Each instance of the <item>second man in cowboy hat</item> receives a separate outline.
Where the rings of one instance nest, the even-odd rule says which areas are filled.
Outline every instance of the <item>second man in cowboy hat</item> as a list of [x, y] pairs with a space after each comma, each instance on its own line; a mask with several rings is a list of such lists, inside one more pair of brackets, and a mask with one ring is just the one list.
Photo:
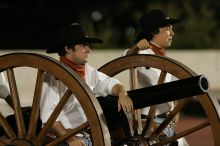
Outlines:
[[[177, 19], [169, 17], [162, 9], [155, 9], [145, 13], [140, 19], [139, 22], [141, 26], [141, 31], [137, 36], [135, 40], [135, 45], [125, 51], [123, 55], [142, 54], [149, 54], [165, 56], [166, 54], [166, 48], [170, 47], [172, 43], [174, 35], [173, 26], [173, 25], [178, 23], [181, 22], [181, 19]], [[138, 67], [137, 70], [138, 79], [139, 83], [139, 87], [146, 87], [155, 85], [159, 82], [158, 81], [160, 74], [160, 70], [153, 68]], [[166, 115], [170, 111], [174, 108], [174, 103], [172, 102], [167, 102], [169, 103], [165, 103], [157, 105], [156, 115], [155, 122], [159, 125], [165, 119]], [[169, 125], [163, 132], [164, 135], [169, 137], [175, 135], [174, 130], [173, 123], [170, 123], [170, 127]], [[142, 109], [142, 116], [144, 119], [148, 113], [150, 108], [148, 107]], [[170, 74], [167, 74], [165, 81], [165, 82], [169, 82], [175, 79], [173, 78]], [[183, 139], [184, 140], [179, 142], [179, 146], [188, 146], [187, 142]], [[178, 142], [174, 142], [174, 143], [169, 145], [178, 145]], [[175, 118], [178, 119], [178, 116]]]

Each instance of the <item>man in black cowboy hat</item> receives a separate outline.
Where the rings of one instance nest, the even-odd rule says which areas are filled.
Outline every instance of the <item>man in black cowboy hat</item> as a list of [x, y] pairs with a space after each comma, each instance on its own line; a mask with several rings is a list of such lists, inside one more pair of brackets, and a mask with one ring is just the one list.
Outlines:
[[[124, 55], [141, 54], [152, 54], [165, 56], [166, 54], [166, 48], [171, 46], [174, 35], [173, 28], [172, 30], [174, 24], [181, 22], [181, 20], [179, 19], [170, 18], [163, 10], [159, 9], [155, 9], [147, 12], [140, 18], [140, 23], [142, 31], [138, 34], [135, 40], [135, 45], [128, 49], [124, 52]], [[158, 81], [160, 74], [160, 70], [148, 68], [140, 67], [138, 69], [137, 67], [137, 72], [139, 84], [140, 87], [144, 87], [156, 85]], [[169, 103], [165, 103], [157, 105], [157, 108], [155, 122], [159, 125], [164, 119], [166, 115], [170, 111], [174, 108], [174, 106], [173, 102], [167, 102]], [[163, 134], [169, 137], [174, 135], [174, 130], [173, 123], [171, 123], [170, 126], [165, 129], [164, 128]], [[142, 109], [142, 117], [146, 117], [149, 111], [149, 107]], [[167, 74], [165, 82], [169, 82], [173, 80], [174, 78], [169, 74]], [[186, 141], [183, 138], [183, 142], [179, 142], [179, 146], [181, 145], [184, 146], [188, 145]], [[169, 145], [178, 145], [176, 141], [175, 143]], [[178, 119], [178, 116], [175, 118]]]
[[[127, 121], [127, 120], [122, 111], [126, 112], [130, 112], [133, 107], [131, 99], [129, 98], [125, 89], [123, 85], [119, 81], [108, 76], [98, 71], [87, 63], [90, 52], [91, 54], [91, 49], [89, 45], [95, 43], [102, 43], [101, 39], [88, 37], [85, 33], [84, 29], [79, 23], [74, 23], [62, 29], [58, 34], [57, 44], [55, 48], [51, 48], [47, 49], [46, 53], [57, 53], [60, 57], [60, 61], [72, 68], [87, 84], [91, 89], [98, 96], [103, 96], [112, 95], [119, 98], [118, 99], [112, 98], [115, 102], [113, 108], [108, 109], [108, 105], [103, 106], [103, 108], [109, 110], [107, 112], [109, 117], [114, 114], [118, 115], [111, 118], [113, 122], [115, 117], [117, 119], [123, 117], [122, 119], [125, 119], [125, 126]], [[49, 117], [55, 106], [59, 101], [66, 89], [64, 84], [47, 73], [45, 76], [44, 91], [41, 102], [40, 115], [43, 123], [45, 123]], [[56, 135], [60, 136], [66, 133], [68, 129], [72, 129], [78, 126], [87, 120], [82, 108], [76, 98], [69, 98], [67, 105], [72, 105], [67, 107], [69, 109], [64, 109], [59, 116], [57, 122], [53, 125], [53, 129]], [[92, 144], [88, 138], [78, 138], [74, 137], [67, 140], [66, 142], [70, 145], [75, 146], [79, 146], [86, 145], [90, 146]], [[105, 104], [107, 98], [98, 98], [101, 105]]]

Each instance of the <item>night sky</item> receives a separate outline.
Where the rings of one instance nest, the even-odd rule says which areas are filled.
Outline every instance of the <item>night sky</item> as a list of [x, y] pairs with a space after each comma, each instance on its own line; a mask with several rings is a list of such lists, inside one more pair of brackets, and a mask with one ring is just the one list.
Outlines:
[[[0, 0], [0, 49], [25, 49], [29, 48], [34, 49], [43, 49], [47, 47], [51, 47], [55, 39], [56, 33], [60, 28], [75, 21], [81, 20], [83, 18], [90, 15], [94, 11], [98, 10], [102, 13], [104, 22], [99, 22], [99, 25], [106, 27], [102, 24], [107, 24], [106, 22], [110, 20], [113, 26], [109, 26], [114, 34], [112, 34], [113, 38], [119, 40], [115, 41], [109, 40], [109, 42], [113, 42], [118, 45], [123, 44], [128, 44], [128, 39], [125, 35], [125, 30], [129, 28], [134, 28], [138, 28], [137, 22], [137, 18], [147, 10], [146, 6], [151, 7], [148, 3], [153, 1], [147, 0], [139, 0], [138, 1], [129, 0], [63, 0]], [[210, 10], [216, 11], [214, 19], [218, 20], [217, 25], [220, 23], [220, 13], [217, 11], [220, 7], [220, 2], [217, 0], [212, 0], [216, 2], [209, 2]], [[183, 6], [180, 1], [169, 0], [169, 5], [167, 1], [159, 1], [168, 7], [175, 3], [175, 5], [186, 12], [189, 12]], [[207, 40], [207, 45], [202, 44], [202, 46], [196, 46], [199, 47], [215, 47], [211, 41], [215, 41], [216, 40], [211, 38], [209, 43]], [[194, 8], [196, 12], [201, 8], [197, 1], [194, 3], [190, 3]], [[214, 33], [214, 35], [206, 34], [218, 38], [218, 32], [214, 28], [207, 33]], [[179, 46], [185, 47], [185, 45], [193, 47], [192, 43], [183, 41]], [[96, 24], [96, 22], [88, 21], [90, 26]], [[206, 40], [205, 35], [201, 35], [202, 39]], [[104, 34], [102, 28], [100, 33]], [[155, 3], [160, 0], [154, 0]], [[96, 27], [92, 28], [96, 31]], [[184, 31], [180, 33], [188, 32], [184, 30]], [[180, 36], [185, 36], [182, 33]], [[193, 15], [189, 15], [191, 18]], [[106, 38], [107, 41], [110, 38]], [[195, 40], [193, 37], [191, 40]], [[179, 40], [184, 40], [180, 38]]]

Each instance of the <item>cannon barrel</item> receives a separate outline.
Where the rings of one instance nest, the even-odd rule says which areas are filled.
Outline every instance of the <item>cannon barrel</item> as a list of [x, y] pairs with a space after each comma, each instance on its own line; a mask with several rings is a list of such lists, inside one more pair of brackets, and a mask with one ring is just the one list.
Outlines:
[[148, 87], [138, 89], [129, 91], [128, 92], [129, 98], [130, 96], [132, 100], [134, 105], [134, 109], [139, 109], [145, 107], [163, 103], [177, 100], [202, 94], [207, 93], [209, 88], [209, 84], [207, 79], [206, 77], [202, 75], [197, 75], [199, 76], [194, 76], [189, 78], [178, 80], [166, 83]]

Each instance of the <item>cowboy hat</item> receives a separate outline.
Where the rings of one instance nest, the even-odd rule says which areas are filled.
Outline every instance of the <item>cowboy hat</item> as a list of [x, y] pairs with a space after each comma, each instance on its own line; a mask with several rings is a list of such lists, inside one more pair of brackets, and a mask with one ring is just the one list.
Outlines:
[[137, 38], [135, 39], [135, 43], [136, 42], [144, 38], [146, 38], [146, 35], [151, 33], [156, 30], [155, 29], [163, 27], [167, 25], [174, 24], [175, 24], [181, 21], [180, 19], [174, 19], [167, 16], [165, 12], [162, 11], [164, 10], [158, 9], [154, 9], [156, 10], [152, 10], [146, 13], [141, 17], [139, 21], [142, 29], [142, 32], [138, 34]]
[[73, 45], [81, 43], [90, 43], [88, 44], [97, 43], [103, 43], [103, 41], [101, 39], [88, 37], [85, 32], [82, 26], [78, 23], [72, 23], [72, 24], [67, 26], [60, 30], [59, 34], [58, 32], [57, 40], [55, 46], [56, 47], [49, 48], [45, 51], [48, 53], [56, 53], [66, 45]]

